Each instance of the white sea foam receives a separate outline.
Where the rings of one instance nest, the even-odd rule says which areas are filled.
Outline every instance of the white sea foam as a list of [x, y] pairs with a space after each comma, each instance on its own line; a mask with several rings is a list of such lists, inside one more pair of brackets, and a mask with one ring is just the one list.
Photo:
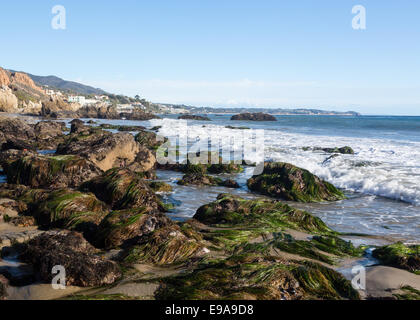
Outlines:
[[[295, 133], [288, 133], [277, 130], [265, 130], [265, 150], [264, 155], [266, 160], [284, 161], [306, 169], [339, 187], [344, 189], [403, 201], [418, 206], [420, 205], [420, 142], [384, 139], [341, 137], [338, 132], [333, 136], [320, 136]], [[230, 129], [214, 124], [204, 126], [188, 124], [188, 132], [178, 132], [185, 129], [184, 125], [178, 120], [170, 119], [155, 119], [150, 121], [153, 126], [160, 125], [159, 134], [170, 137], [179, 134], [186, 134], [190, 137], [202, 136], [209, 132], [223, 139], [234, 136], [238, 137], [243, 134], [242, 130]], [[325, 161], [329, 156], [328, 154], [303, 150], [302, 147], [339, 147], [349, 145], [355, 150], [356, 155], [341, 155]]]

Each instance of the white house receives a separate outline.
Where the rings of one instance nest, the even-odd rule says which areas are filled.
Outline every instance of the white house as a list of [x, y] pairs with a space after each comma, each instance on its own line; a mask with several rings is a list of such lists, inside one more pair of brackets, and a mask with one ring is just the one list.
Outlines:
[[81, 105], [82, 105], [86, 104], [86, 98], [83, 96], [69, 96], [68, 98], [68, 102], [79, 103]]

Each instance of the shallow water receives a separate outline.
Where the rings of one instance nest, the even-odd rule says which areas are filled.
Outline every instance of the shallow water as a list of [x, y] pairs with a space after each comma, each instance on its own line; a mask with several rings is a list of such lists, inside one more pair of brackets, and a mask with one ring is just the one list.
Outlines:
[[[180, 121], [173, 115], [147, 121], [109, 120], [96, 119], [97, 125], [104, 123], [127, 125], [141, 125], [147, 127], [162, 126], [158, 134], [169, 137], [173, 141], [175, 135], [182, 134], [188, 136], [188, 146], [198, 137], [212, 134], [223, 140], [233, 136], [241, 138], [245, 130], [229, 129], [224, 126], [243, 126], [255, 129], [264, 129], [264, 159], [269, 160], [285, 161], [307, 169], [344, 190], [349, 199], [343, 201], [317, 204], [289, 203], [293, 206], [304, 209], [323, 219], [329, 226], [338, 231], [349, 233], [364, 233], [377, 236], [383, 239], [420, 242], [420, 117], [338, 117], [296, 116], [277, 116], [278, 122], [264, 122], [230, 121], [230, 115], [210, 115], [211, 121]], [[158, 177], [170, 183], [174, 188], [174, 193], [164, 196], [166, 200], [175, 204], [177, 208], [169, 214], [175, 219], [185, 219], [193, 216], [199, 206], [215, 200], [219, 193], [228, 192], [247, 197], [257, 197], [246, 189], [246, 181], [252, 174], [254, 168], [248, 168], [244, 173], [232, 176], [242, 185], [241, 189], [230, 189], [223, 187], [176, 186], [176, 180], [182, 177], [181, 173], [165, 171], [158, 171]], [[302, 147], [340, 147], [347, 145], [355, 150], [356, 155], [342, 155], [325, 161], [331, 155], [321, 152], [304, 151]]]

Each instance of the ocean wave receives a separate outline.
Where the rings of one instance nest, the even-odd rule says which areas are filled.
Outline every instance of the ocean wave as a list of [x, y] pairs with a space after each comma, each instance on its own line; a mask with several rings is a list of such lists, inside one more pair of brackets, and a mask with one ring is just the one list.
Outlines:
[[[420, 206], [420, 142], [386, 139], [360, 138], [344, 137], [335, 132], [328, 136], [321, 136], [298, 133], [284, 132], [277, 130], [264, 130], [264, 159], [268, 160], [288, 162], [308, 170], [339, 187], [346, 190], [408, 202], [416, 206]], [[197, 125], [197, 124], [185, 126], [185, 122], [173, 119], [154, 119], [149, 121], [152, 126], [162, 126], [159, 131], [160, 135], [166, 136], [170, 139], [179, 134], [186, 135], [192, 139], [196, 137], [204, 136], [209, 134], [225, 141], [230, 137], [242, 138], [244, 130], [232, 129], [216, 124]], [[304, 147], [340, 147], [350, 145], [355, 151], [355, 155], [341, 155], [326, 160], [331, 154], [308, 151], [304, 151]], [[251, 156], [249, 160], [254, 160]]]

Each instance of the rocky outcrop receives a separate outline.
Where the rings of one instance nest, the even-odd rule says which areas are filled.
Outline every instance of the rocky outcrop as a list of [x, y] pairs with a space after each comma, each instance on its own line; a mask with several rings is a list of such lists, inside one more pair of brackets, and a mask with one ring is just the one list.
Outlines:
[[273, 197], [291, 201], [308, 202], [333, 201], [344, 199], [345, 195], [331, 184], [323, 180], [306, 170], [287, 163], [275, 162], [277, 163], [265, 163], [263, 173], [259, 175], [254, 176], [247, 181], [248, 188], [252, 191]]
[[150, 150], [155, 151], [165, 142], [167, 141], [167, 138], [160, 137], [162, 138], [160, 139], [159, 139], [156, 133], [148, 131], [142, 130], [135, 136], [135, 140]]
[[21, 86], [29, 88], [37, 92], [41, 95], [44, 95], [44, 91], [34, 83], [34, 82], [27, 74], [19, 72], [13, 72], [10, 77], [10, 81], [11, 85], [16, 86]]
[[136, 244], [142, 236], [149, 234], [162, 227], [173, 224], [173, 222], [165, 215], [161, 213], [150, 213], [143, 207], [139, 208], [115, 211], [112, 212], [103, 219], [99, 226], [95, 242], [98, 247], [109, 249], [122, 246], [124, 247]]
[[[280, 202], [260, 199], [246, 200], [227, 194], [220, 194], [217, 201], [199, 208], [194, 218], [208, 226], [202, 226], [194, 219], [188, 223], [192, 228], [204, 232], [205, 239], [211, 242], [212, 247], [229, 255], [207, 261], [203, 260], [193, 271], [162, 279], [162, 284], [156, 295], [156, 299], [235, 299], [246, 300], [253, 299], [276, 300], [327, 299], [360, 299], [359, 295], [342, 275], [325, 265], [335, 263], [330, 257], [360, 256], [361, 252], [350, 244], [332, 235], [332, 231], [320, 220], [303, 211], [294, 209]], [[313, 240], [297, 240], [281, 231], [289, 229], [300, 230], [306, 232], [324, 234], [321, 236], [315, 236]]]
[[12, 90], [7, 87], [4, 87], [0, 86], [0, 112], [4, 112], [11, 113], [17, 112], [18, 108], [18, 101], [17, 97], [13, 94]]
[[211, 121], [211, 119], [205, 116], [194, 115], [190, 115], [186, 114], [187, 115], [182, 115], [178, 117], [178, 119], [189, 120], [208, 121]]
[[155, 192], [170, 192], [172, 191], [172, 187], [169, 184], [162, 181], [152, 181], [148, 183], [149, 187]]
[[0, 300], [5, 300], [7, 298], [7, 294], [8, 280], [2, 275], [0, 275]]
[[189, 173], [181, 177], [183, 178], [176, 183], [179, 185], [187, 185], [208, 186], [216, 186], [223, 182], [220, 178], [216, 178], [205, 174], [199, 173]]
[[[297, 230], [314, 233], [331, 232], [331, 230], [325, 225], [321, 219], [315, 217], [304, 211], [296, 209], [278, 201], [261, 199], [253, 200], [245, 200], [239, 197], [228, 194], [220, 194], [215, 202], [210, 203], [200, 207], [193, 218], [205, 224], [214, 225], [224, 224], [235, 226], [243, 226], [249, 228], [256, 225], [260, 228], [265, 228], [266, 232], [283, 228], [290, 228]], [[255, 236], [259, 231], [255, 228]]]
[[142, 131], [146, 129], [147, 128], [143, 126], [127, 125], [114, 125], [106, 123], [104, 123], [100, 125], [101, 128], [106, 129], [110, 129], [119, 131], [124, 132], [131, 132]]
[[48, 193], [47, 199], [32, 204], [29, 213], [36, 219], [37, 224], [45, 228], [61, 228], [83, 232], [87, 240], [96, 232], [96, 228], [109, 211], [105, 203], [99, 200], [91, 193], [84, 193], [68, 189], [63, 189]]
[[9, 222], [14, 218], [18, 217], [19, 214], [27, 209], [27, 207], [24, 202], [13, 200], [14, 199], [2, 198], [0, 200], [0, 222]]
[[2, 117], [0, 120], [0, 132], [3, 134], [5, 143], [4, 142], [2, 146], [2, 150], [13, 149], [35, 149], [35, 143], [36, 138], [34, 130], [27, 122], [18, 118], [10, 118]]
[[202, 243], [202, 236], [193, 230], [186, 223], [180, 227], [176, 224], [167, 224], [167, 225], [140, 237], [136, 245], [128, 250], [123, 259], [125, 263], [149, 263], [165, 265], [176, 263], [178, 264], [194, 258], [198, 258], [206, 255], [209, 251]]
[[212, 153], [208, 153], [207, 156], [202, 154], [203, 158], [198, 154], [199, 159], [194, 160], [194, 164], [191, 160], [190, 156], [189, 156], [186, 164], [181, 163], [169, 164], [158, 164], [158, 168], [163, 170], [167, 170], [180, 171], [187, 174], [192, 173], [203, 173], [201, 174], [209, 173], [213, 174], [232, 173], [241, 173], [244, 169], [241, 164], [238, 164], [233, 161], [225, 161], [220, 157]]
[[390, 245], [384, 246], [374, 250], [372, 254], [376, 258], [380, 260], [383, 264], [391, 266], [398, 268], [405, 269], [416, 274], [420, 274], [420, 245], [406, 245], [401, 242]]
[[242, 113], [231, 117], [231, 120], [254, 121], [277, 121], [277, 119], [272, 115], [263, 113], [259, 112], [261, 113]]
[[139, 175], [126, 168], [114, 168], [95, 178], [83, 184], [82, 189], [92, 192], [96, 195], [97, 198], [109, 204], [114, 210], [144, 207], [152, 211], [156, 211], [163, 210], [162, 205], [160, 200]]
[[0, 67], [0, 87], [6, 86], [5, 87], [9, 86], [10, 82], [9, 73], [7, 71]]
[[133, 120], [144, 121], [154, 119], [159, 119], [161, 118], [151, 113], [145, 112], [141, 110], [133, 110], [133, 112], [129, 113], [124, 113], [124, 112], [119, 114], [119, 117], [122, 118], [129, 120]]
[[314, 148], [308, 147], [304, 147], [303, 150], [305, 151], [309, 150], [316, 151], [321, 151], [327, 153], [347, 154], [353, 155], [354, 154], [354, 150], [351, 147], [347, 146], [343, 146], [345, 147], [337, 148], [339, 147], [331, 148], [313, 147]]
[[66, 274], [66, 285], [84, 287], [99, 286], [111, 284], [121, 277], [121, 272], [118, 266], [115, 262], [104, 259], [98, 255], [96, 249], [87, 242], [80, 233], [66, 231], [60, 232], [50, 231], [52, 232], [46, 232], [32, 240], [28, 243], [24, 252], [21, 257], [25, 261], [32, 264], [42, 280], [50, 284], [54, 275], [52, 272], [53, 267], [58, 265], [64, 267]]
[[108, 170], [115, 167], [130, 167], [137, 172], [143, 172], [151, 170], [154, 166], [156, 162], [155, 156], [145, 147], [136, 142], [131, 134], [127, 133], [120, 133], [114, 134], [100, 130], [87, 135], [83, 134], [72, 134], [65, 143], [59, 145], [57, 149], [57, 154], [69, 154], [78, 155], [91, 161], [97, 166], [104, 171]]
[[30, 155], [19, 159], [11, 163], [4, 167], [8, 183], [15, 184], [21, 184], [29, 186], [33, 188], [43, 188], [54, 189], [66, 187], [77, 187], [83, 182], [101, 174], [101, 170], [88, 160], [81, 157], [72, 155], [56, 156]]
[[34, 132], [36, 137], [37, 145], [38, 149], [43, 150], [55, 150], [59, 144], [64, 142], [65, 138], [64, 130], [66, 130], [66, 126], [64, 122], [46, 121], [41, 121], [34, 125]]
[[240, 185], [235, 181], [231, 179], [228, 179], [223, 181], [218, 185], [223, 186], [229, 188], [240, 188]]

